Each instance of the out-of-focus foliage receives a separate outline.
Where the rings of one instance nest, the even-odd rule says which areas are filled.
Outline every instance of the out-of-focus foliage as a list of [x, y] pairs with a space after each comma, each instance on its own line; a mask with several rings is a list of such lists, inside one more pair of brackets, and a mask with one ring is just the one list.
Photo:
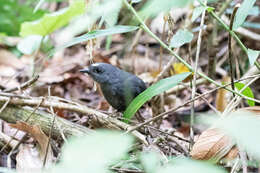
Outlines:
[[235, 30], [241, 26], [244, 22], [246, 19], [246, 18], [253, 7], [253, 6], [256, 1], [257, 0], [244, 0], [241, 6], [238, 10], [236, 14], [233, 26], [234, 31]]
[[176, 48], [181, 46], [192, 41], [193, 37], [193, 34], [187, 30], [186, 29], [182, 30], [184, 29], [179, 29], [181, 30], [178, 30], [176, 34], [171, 38], [170, 47]]
[[35, 13], [33, 13], [33, 7], [31, 7], [27, 4], [22, 4], [17, 0], [0, 0], [0, 33], [5, 33], [8, 35], [13, 36], [17, 36], [20, 30], [20, 25], [25, 21], [30, 21], [35, 20], [39, 18], [45, 13], [43, 10], [39, 10]]
[[21, 27], [21, 31], [20, 34], [21, 36], [36, 35], [40, 35], [44, 36], [49, 34], [56, 30], [65, 25], [74, 17], [83, 13], [84, 13], [85, 9], [85, 4], [83, 0], [77, 0], [69, 7], [58, 11], [53, 13], [44, 15], [40, 20], [31, 22], [24, 22]]
[[147, 1], [139, 13], [143, 18], [152, 17], [154, 17], [161, 12], [165, 11], [169, 11], [172, 8], [182, 8], [184, 7], [192, 1], [190, 0], [151, 0]]
[[107, 29], [101, 30], [95, 30], [81, 36], [73, 38], [72, 40], [67, 43], [66, 43], [62, 46], [56, 49], [57, 50], [72, 46], [89, 40], [97, 38], [102, 36], [106, 36], [116, 34], [130, 32], [135, 30], [139, 28], [135, 26], [133, 26], [118, 25]]

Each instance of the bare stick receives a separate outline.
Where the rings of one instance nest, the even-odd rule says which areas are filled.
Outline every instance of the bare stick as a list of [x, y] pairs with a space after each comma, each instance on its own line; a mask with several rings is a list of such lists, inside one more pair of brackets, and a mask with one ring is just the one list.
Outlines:
[[[195, 98], [196, 90], [196, 82], [198, 67], [199, 56], [200, 52], [202, 32], [203, 30], [204, 21], [206, 10], [204, 10], [202, 14], [202, 16], [201, 20], [199, 33], [197, 43], [197, 47], [195, 61], [194, 73], [192, 83], [192, 94], [191, 99], [193, 99]], [[195, 102], [192, 102], [191, 109], [190, 127], [190, 140], [191, 138], [190, 149], [191, 149], [194, 143], [194, 134], [193, 130], [194, 120], [194, 110]], [[204, 1], [204, 2], [206, 6], [207, 0]]]
[[[228, 41], [228, 45], [229, 55], [228, 53], [229, 61], [230, 70], [231, 86], [232, 90], [235, 90], [234, 81], [233, 68], [232, 51], [231, 43], [232, 41], [232, 36], [230, 32], [229, 34]], [[233, 24], [235, 16], [236, 13], [239, 7], [239, 5], [236, 5], [231, 16], [230, 25], [229, 27], [232, 32], [233, 29]], [[235, 97], [235, 95], [233, 92], [233, 97]]]
[[22, 84], [21, 85], [21, 86], [8, 89], [5, 89], [4, 92], [11, 92], [21, 89], [26, 89], [27, 88], [37, 81], [39, 77], [39, 75], [34, 76], [33, 78]]

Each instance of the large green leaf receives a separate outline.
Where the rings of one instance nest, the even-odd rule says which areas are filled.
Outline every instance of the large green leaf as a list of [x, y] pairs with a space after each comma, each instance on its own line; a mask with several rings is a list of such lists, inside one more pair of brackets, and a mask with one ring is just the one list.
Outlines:
[[155, 16], [161, 12], [168, 11], [172, 8], [181, 8], [186, 6], [192, 0], [150, 0], [146, 2], [143, 7], [140, 11], [139, 14], [144, 18], [150, 17], [154, 17]]
[[100, 130], [90, 135], [80, 137], [72, 139], [65, 145], [60, 163], [52, 170], [48, 170], [47, 172], [53, 172], [58, 173], [69, 172], [103, 173], [108, 173], [108, 166], [123, 158], [127, 156], [127, 152], [133, 143], [133, 137], [129, 135], [122, 135], [122, 133], [114, 131], [102, 130], [101, 132]]
[[135, 26], [127, 26], [121, 25], [117, 25], [110, 28], [102, 30], [95, 30], [81, 36], [73, 38], [72, 40], [60, 47], [55, 50], [58, 50], [75, 45], [92, 39], [100, 37], [105, 36], [116, 34], [130, 32], [135, 30], [139, 28]]
[[127, 108], [124, 113], [124, 117], [126, 120], [127, 123], [129, 119], [130, 119], [143, 104], [154, 96], [159, 94], [177, 85], [191, 74], [190, 72], [179, 74], [174, 76], [163, 79], [156, 83], [151, 86], [144, 91], [135, 98], [130, 104]]
[[[254, 98], [254, 95], [251, 89], [252, 88], [246, 87], [245, 90], [242, 91], [242, 94], [248, 97], [253, 98]], [[241, 83], [235, 83], [235, 87], [239, 90], [242, 90], [240, 89], [244, 88], [245, 84]], [[255, 102], [251, 100], [247, 100], [247, 102], [249, 105], [250, 106], [255, 106]]]
[[176, 34], [171, 38], [170, 47], [176, 48], [181, 46], [192, 41], [193, 37], [193, 34], [187, 30], [185, 28], [184, 30], [180, 29], [181, 30], [178, 30]]
[[35, 13], [33, 13], [33, 8], [32, 8], [26, 3], [16, 0], [0, 0], [0, 33], [5, 33], [9, 36], [15, 36], [19, 35], [20, 28], [21, 24], [25, 21], [31, 21], [39, 19], [46, 12], [42, 10], [39, 10]]
[[76, 0], [72, 3], [70, 7], [62, 9], [62, 10], [49, 14], [45, 14], [42, 18], [36, 21], [30, 22], [24, 22], [21, 26], [21, 28], [20, 35], [24, 37], [30, 35], [39, 35], [44, 36], [49, 34], [63, 26], [67, 24], [74, 17], [84, 13], [85, 11], [85, 4], [84, 0]]
[[253, 6], [256, 1], [257, 0], [244, 0], [237, 12], [235, 18], [233, 26], [233, 30], [235, 30], [241, 26], [244, 22], [250, 11], [253, 7]]

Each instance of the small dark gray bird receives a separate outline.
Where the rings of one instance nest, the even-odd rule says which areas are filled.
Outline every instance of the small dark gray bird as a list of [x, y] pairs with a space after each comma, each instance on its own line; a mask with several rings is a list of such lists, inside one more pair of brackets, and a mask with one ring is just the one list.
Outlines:
[[141, 79], [136, 76], [132, 74], [122, 70], [110, 64], [104, 63], [95, 63], [84, 69], [80, 70], [80, 72], [86, 73], [92, 77], [96, 82], [100, 84], [103, 94], [107, 101], [111, 106], [119, 111], [124, 111], [134, 98], [146, 89], [146, 85], [145, 84]]

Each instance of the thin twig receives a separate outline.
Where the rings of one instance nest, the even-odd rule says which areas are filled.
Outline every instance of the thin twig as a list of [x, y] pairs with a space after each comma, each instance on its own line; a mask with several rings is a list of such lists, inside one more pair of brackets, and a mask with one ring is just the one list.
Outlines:
[[[231, 48], [232, 42], [232, 37], [231, 33], [229, 33], [228, 42], [228, 53], [229, 51], [228, 55], [229, 61], [230, 70], [231, 86], [232, 90], [235, 90], [234, 82], [233, 67], [232, 52], [232, 46]], [[239, 5], [236, 5], [231, 16], [230, 24], [229, 28], [232, 32], [233, 28], [233, 25], [235, 16], [237, 11], [239, 7]], [[235, 95], [233, 92], [233, 97], [235, 97]]]
[[10, 97], [1, 108], [0, 111], [0, 113], [4, 110], [9, 103], [12, 98]]
[[[44, 157], [43, 163], [43, 167], [47, 166], [46, 165], [47, 158], [49, 151], [50, 146], [50, 142], [52, 134], [52, 133], [54, 126], [56, 117], [56, 113], [55, 115], [52, 105], [50, 105], [50, 109], [53, 116], [53, 120], [51, 126], [48, 138], [48, 141]], [[48, 89], [48, 93], [49, 97], [51, 96], [51, 92], [50, 90], [51, 86], [49, 86]]]
[[39, 79], [39, 75], [37, 75], [35, 76], [29, 80], [22, 84], [18, 87], [11, 88], [9, 89], [5, 89], [4, 92], [12, 92], [18, 90], [25, 89], [32, 85], [34, 83]]
[[[191, 99], [193, 99], [195, 98], [196, 90], [196, 82], [197, 76], [198, 66], [200, 51], [202, 37], [202, 33], [203, 29], [204, 21], [206, 10], [204, 10], [202, 14], [202, 16], [201, 20], [199, 33], [197, 43], [196, 55], [195, 60], [194, 72], [193, 76], [192, 85], [192, 90]], [[190, 148], [191, 149], [194, 143], [194, 134], [193, 130], [194, 120], [194, 110], [195, 102], [192, 102], [191, 109], [190, 127], [190, 141], [191, 139]], [[204, 1], [205, 5], [207, 4], [207, 0]]]
[[[148, 120], [147, 120], [144, 122], [137, 125], [132, 128], [128, 129], [129, 130], [125, 133], [128, 133], [134, 130], [136, 130], [151, 122], [155, 121], [165, 116], [168, 116], [168, 114], [172, 113], [184, 106], [190, 103], [195, 101], [195, 100], [199, 99], [204, 96], [216, 91], [217, 90], [221, 88], [224, 88], [230, 85], [230, 83], [229, 83], [227, 84], [226, 84], [220, 87], [215, 88], [198, 96], [193, 99], [189, 100], [181, 105], [174, 108], [170, 109], [169, 110], [154, 117]], [[244, 79], [240, 79], [236, 81], [235, 82], [235, 83], [243, 80], [247, 80], [248, 78]], [[260, 76], [258, 75], [254, 75], [254, 77], [256, 76]], [[251, 76], [250, 78], [252, 78]]]

